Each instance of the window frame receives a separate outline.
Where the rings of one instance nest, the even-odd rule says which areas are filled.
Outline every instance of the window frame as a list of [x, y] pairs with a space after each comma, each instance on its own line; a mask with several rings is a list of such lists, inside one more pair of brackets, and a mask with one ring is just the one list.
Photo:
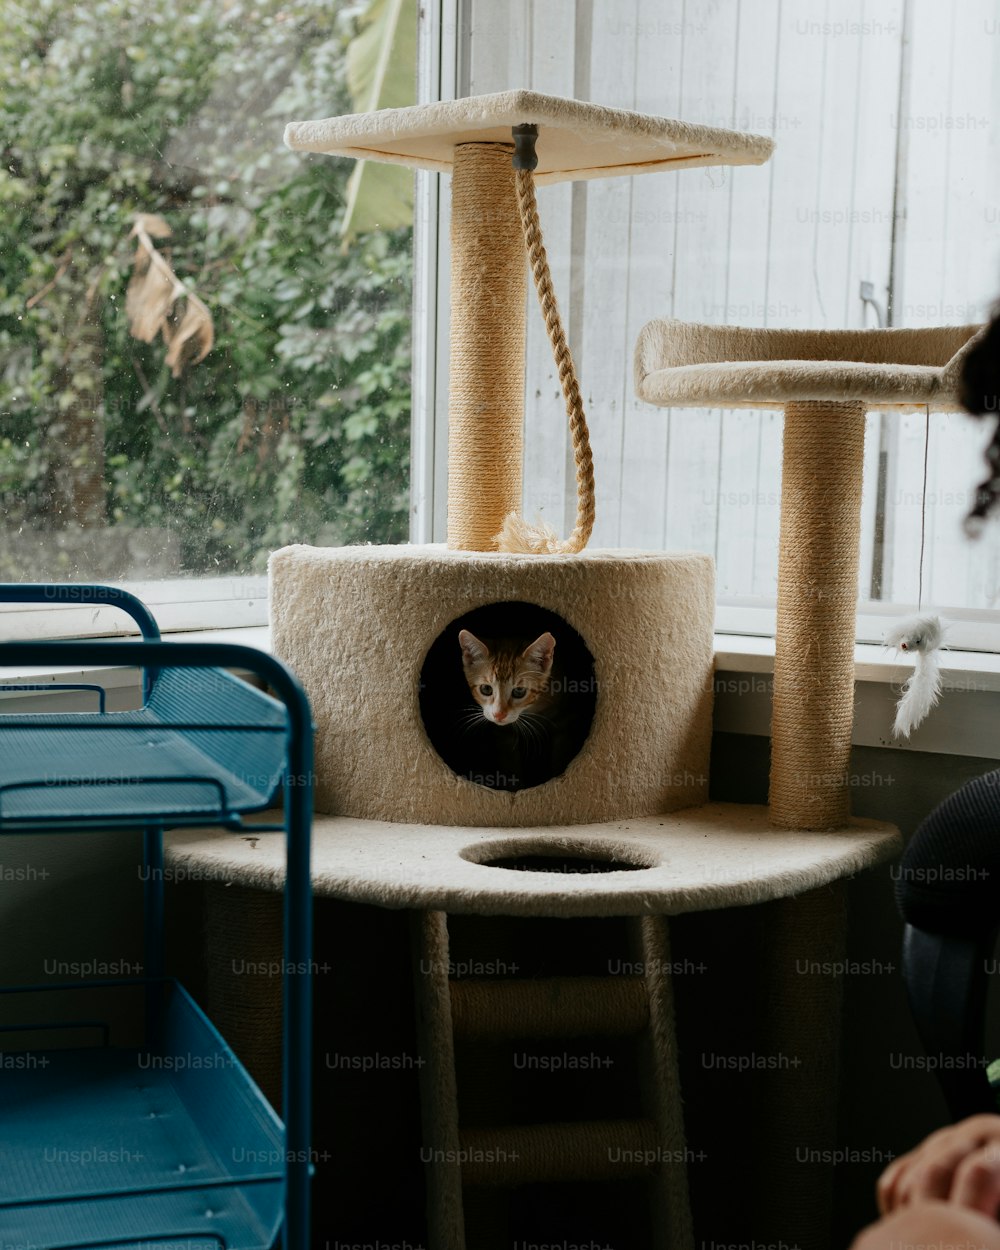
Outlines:
[[[446, 332], [450, 307], [449, 276], [450, 268], [450, 180], [430, 171], [415, 171], [414, 217], [413, 344], [410, 485], [411, 495], [410, 542], [423, 544], [444, 541], [447, 528], [448, 336]], [[460, 30], [464, 0], [440, 0], [434, 5], [420, 5], [418, 12], [417, 101], [422, 104], [459, 98], [469, 90]]]

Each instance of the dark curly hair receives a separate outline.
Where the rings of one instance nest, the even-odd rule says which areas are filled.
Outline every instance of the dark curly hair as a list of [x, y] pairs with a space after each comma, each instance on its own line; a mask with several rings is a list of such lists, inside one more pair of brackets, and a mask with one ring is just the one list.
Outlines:
[[959, 388], [959, 399], [964, 408], [974, 416], [992, 416], [996, 421], [993, 437], [985, 453], [985, 458], [989, 467], [989, 476], [977, 486], [974, 505], [965, 521], [967, 531], [974, 535], [980, 532], [988, 516], [1000, 503], [1000, 302], [992, 309], [992, 316], [984, 334], [970, 352], [965, 361]]

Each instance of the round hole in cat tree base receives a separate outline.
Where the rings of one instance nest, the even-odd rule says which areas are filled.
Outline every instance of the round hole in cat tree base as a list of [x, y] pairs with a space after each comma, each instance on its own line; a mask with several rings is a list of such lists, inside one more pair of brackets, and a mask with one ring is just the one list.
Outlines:
[[589, 733], [598, 696], [593, 658], [581, 636], [558, 614], [530, 603], [513, 601], [484, 605], [450, 622], [429, 649], [421, 671], [420, 709], [424, 727], [435, 750], [458, 776], [491, 789], [514, 792], [541, 785], [562, 774], [583, 745]]
[[546, 839], [517, 837], [509, 837], [499, 841], [482, 842], [462, 848], [460, 858], [483, 867], [525, 872], [541, 872], [561, 874], [588, 874], [647, 870], [661, 864], [660, 855], [641, 845], [554, 836]]
[[[332, 547], [291, 546], [273, 554], [269, 570], [273, 652], [290, 666], [305, 686], [315, 721], [315, 802], [318, 813], [403, 823], [491, 828], [553, 826], [615, 821], [676, 810], [707, 802], [713, 678], [714, 575], [711, 558], [701, 554], [588, 549], [572, 556], [453, 551], [437, 545]], [[570, 653], [574, 636], [586, 661], [584, 683], [593, 685], [592, 721], [578, 725], [579, 747], [557, 775], [545, 782], [511, 790], [477, 783], [450, 766], [436, 748], [425, 722], [434, 693], [423, 669], [435, 645], [450, 649], [455, 623], [520, 603], [530, 624], [552, 625], [556, 654]], [[456, 639], [457, 678], [465, 686]]]
[[548, 854], [505, 857], [483, 862], [485, 867], [527, 872], [545, 872], [561, 874], [583, 874], [641, 870], [648, 866], [634, 864], [622, 861], [578, 858]]

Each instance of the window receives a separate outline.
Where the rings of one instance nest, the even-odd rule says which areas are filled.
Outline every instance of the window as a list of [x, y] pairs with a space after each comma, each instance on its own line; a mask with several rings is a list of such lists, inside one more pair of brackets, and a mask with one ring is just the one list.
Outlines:
[[[885, 315], [896, 326], [982, 322], [1000, 289], [1000, 165], [995, 158], [994, 94], [1000, 82], [1000, 24], [986, 0], [955, 7], [890, 0], [873, 10], [849, 3], [697, 6], [632, 0], [502, 6], [467, 0], [468, 39], [457, 62], [459, 95], [520, 87], [775, 136], [776, 153], [763, 168], [701, 169], [542, 187], [538, 193], [542, 224], [592, 429], [598, 497], [594, 545], [709, 551], [717, 560], [721, 627], [772, 633], [777, 570], [781, 431], [780, 412], [656, 410], [635, 400], [631, 356], [640, 329], [652, 316], [749, 325], [820, 327], [872, 326]], [[976, 544], [960, 528], [984, 469], [985, 426], [962, 415], [870, 416], [867, 431], [861, 572], [860, 637], [881, 641], [887, 619], [916, 606], [924, 516], [923, 604], [956, 620], [948, 643], [1000, 650], [1000, 546], [994, 529]], [[543, 514], [563, 534], [572, 529], [572, 473], [558, 384], [537, 306], [529, 312], [524, 511]], [[444, 417], [439, 411], [435, 477], [435, 536], [442, 536]]]
[[[285, 121], [355, 108], [350, 92], [365, 64], [356, 36], [370, 21], [372, 5], [310, 0], [179, 0], [138, 8], [127, 0], [12, 2], [0, 17], [0, 147], [0, 579], [134, 581], [167, 626], [266, 621], [265, 567], [268, 552], [291, 541], [331, 544], [405, 539], [408, 525], [412, 252], [408, 205], [401, 225], [341, 239], [346, 217], [358, 224], [366, 191], [348, 186], [354, 163], [292, 153], [281, 143]], [[408, 90], [412, 99], [415, 62], [411, 30]], [[415, 27], [415, 5], [403, 8]]]
[[[353, 163], [285, 151], [279, 136], [285, 121], [368, 106], [349, 98], [346, 53], [370, 6], [317, 0], [241, 4], [178, 0], [139, 15], [123, 1], [8, 5], [0, 40], [7, 86], [0, 107], [6, 153], [0, 173], [0, 475], [3, 576], [136, 578], [168, 625], [263, 620], [265, 554], [285, 542], [443, 540], [446, 514], [449, 178], [416, 175], [416, 271], [407, 227], [372, 232], [343, 251], [339, 234]], [[590, 416], [599, 494], [594, 545], [709, 550], [719, 566], [720, 626], [765, 634], [771, 630], [776, 576], [781, 418], [776, 412], [654, 411], [634, 398], [631, 357], [640, 327], [653, 316], [774, 326], [925, 325], [982, 321], [999, 289], [1000, 167], [992, 152], [999, 26], [989, 0], [949, 9], [919, 0], [885, 0], [875, 16], [855, 5], [650, 5], [638, 0], [560, 0], [497, 6], [489, 0], [447, 0], [420, 10], [419, 98], [426, 100], [519, 87], [775, 135], [778, 150], [764, 168], [704, 169], [540, 187], [538, 196], [550, 259]], [[950, 643], [999, 650], [1000, 543], [967, 541], [959, 525], [980, 478], [987, 431], [969, 417], [868, 417], [858, 636], [880, 640], [885, 619], [922, 602], [956, 620]], [[163, 341], [138, 342], [122, 307], [135, 266], [134, 223], [145, 212], [171, 229], [150, 244], [213, 316], [213, 350], [173, 377]], [[558, 381], [535, 304], [529, 310], [524, 509], [570, 531], [573, 474]], [[191, 302], [180, 298], [170, 311], [176, 326]], [[412, 359], [413, 465], [408, 475]]]

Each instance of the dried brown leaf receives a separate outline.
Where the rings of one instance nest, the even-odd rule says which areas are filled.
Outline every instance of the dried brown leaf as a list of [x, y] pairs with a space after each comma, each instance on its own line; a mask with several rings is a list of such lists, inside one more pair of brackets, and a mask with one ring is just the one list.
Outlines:
[[189, 295], [186, 300], [186, 306], [180, 320], [168, 319], [163, 325], [163, 336], [169, 347], [165, 360], [170, 367], [174, 377], [179, 377], [186, 366], [197, 364], [206, 357], [214, 342], [214, 330], [211, 316], [208, 309], [197, 297]]
[[131, 336], [150, 344], [160, 333], [168, 347], [166, 359], [174, 377], [179, 377], [185, 368], [204, 359], [214, 344], [214, 329], [211, 314], [205, 304], [188, 290], [184, 283], [179, 280], [168, 262], [156, 249], [153, 238], [167, 238], [171, 232], [166, 222], [158, 215], [141, 213], [136, 215], [131, 234], [137, 241], [133, 272], [126, 294], [125, 310]]
[[136, 235], [142, 230], [152, 238], [169, 238], [172, 233], [171, 229], [165, 219], [156, 214], [144, 213], [137, 213], [131, 234]]
[[162, 268], [151, 263], [148, 254], [141, 256], [137, 253], [133, 274], [127, 289], [125, 309], [131, 336], [150, 344], [163, 327], [176, 297], [176, 280], [171, 272], [164, 273]]

